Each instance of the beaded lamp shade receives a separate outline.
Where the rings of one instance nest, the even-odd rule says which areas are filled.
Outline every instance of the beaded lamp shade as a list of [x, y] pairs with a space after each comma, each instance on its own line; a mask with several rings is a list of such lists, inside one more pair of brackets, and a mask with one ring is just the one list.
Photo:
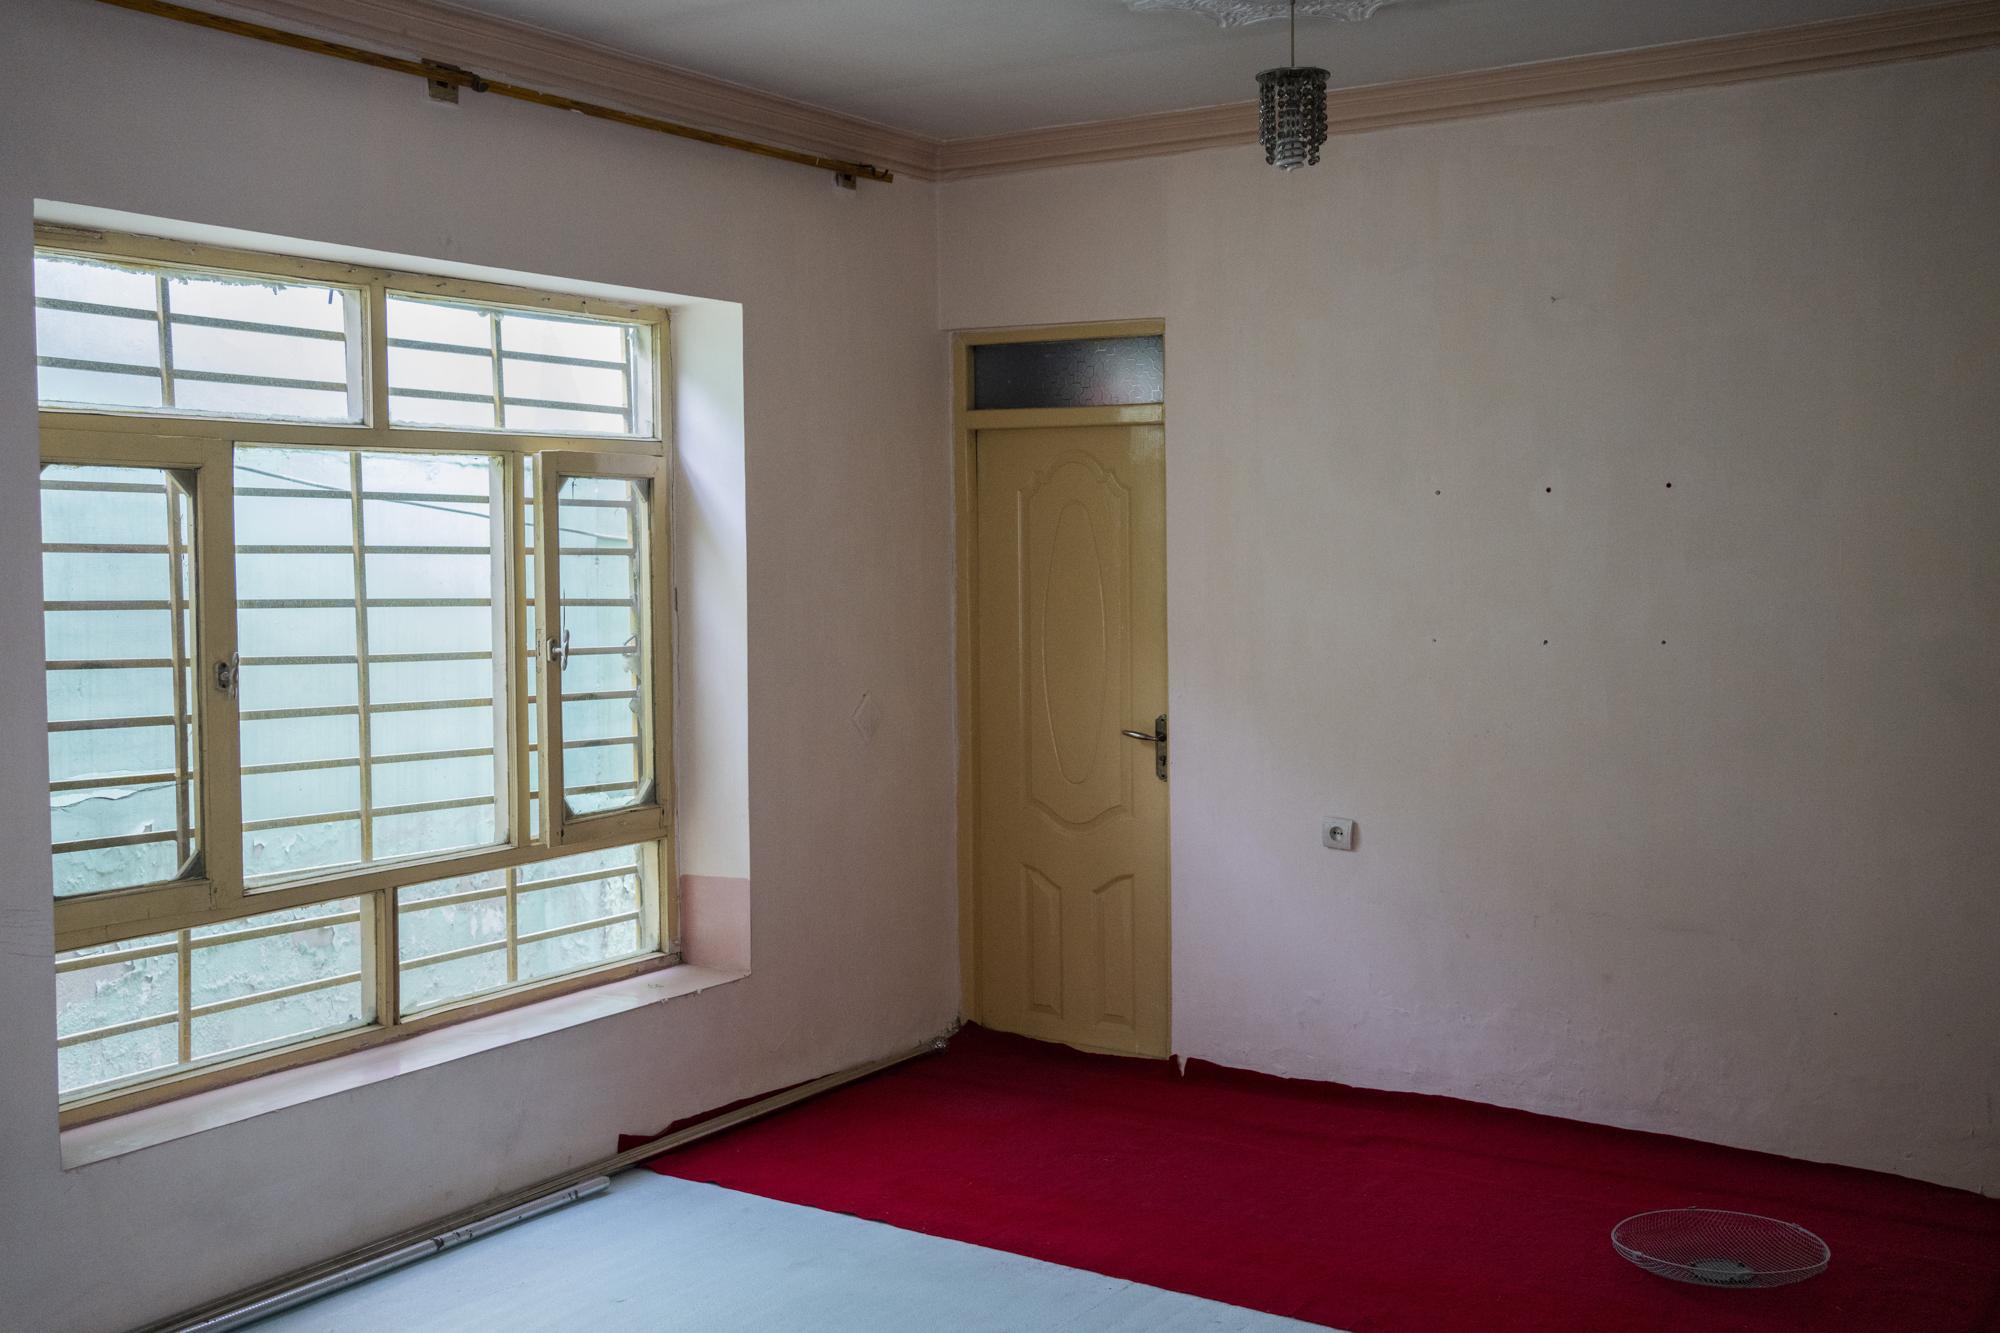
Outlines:
[[1287, 67], [1264, 70], [1257, 75], [1260, 92], [1259, 138], [1268, 163], [1288, 171], [1318, 163], [1328, 132], [1326, 93], [1328, 70], [1315, 67]]

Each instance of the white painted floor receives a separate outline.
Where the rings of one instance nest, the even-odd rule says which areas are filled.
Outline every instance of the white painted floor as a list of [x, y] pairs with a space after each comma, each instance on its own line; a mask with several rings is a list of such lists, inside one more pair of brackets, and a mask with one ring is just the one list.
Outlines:
[[636, 1331], [851, 1330], [855, 1333], [1058, 1330], [1098, 1333], [1271, 1333], [1317, 1326], [862, 1220], [633, 1169], [615, 1178], [608, 1192], [258, 1323], [259, 1333], [541, 1333], [545, 1330]]

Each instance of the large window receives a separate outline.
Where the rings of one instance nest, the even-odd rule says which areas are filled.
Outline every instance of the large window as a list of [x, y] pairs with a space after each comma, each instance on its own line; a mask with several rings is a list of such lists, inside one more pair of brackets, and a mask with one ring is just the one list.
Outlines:
[[662, 311], [109, 237], [38, 250], [35, 267], [43, 427], [42, 509], [60, 1084], [71, 1121], [418, 1030], [435, 1023], [673, 961], [666, 463], [658, 427]]

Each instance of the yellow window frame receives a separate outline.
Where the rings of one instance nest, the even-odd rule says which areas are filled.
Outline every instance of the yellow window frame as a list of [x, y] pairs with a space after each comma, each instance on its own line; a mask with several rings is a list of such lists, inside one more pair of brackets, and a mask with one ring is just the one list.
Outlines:
[[[679, 961], [672, 784], [673, 628], [668, 312], [660, 307], [127, 235], [38, 227], [38, 251], [232, 276], [321, 282], [360, 290], [363, 421], [314, 423], [61, 407], [40, 413], [43, 463], [154, 468], [173, 473], [189, 491], [194, 515], [195, 635], [188, 652], [197, 672], [201, 873], [188, 879], [58, 899], [55, 908], [58, 953], [341, 899], [361, 900], [364, 1027], [233, 1060], [220, 1060], [131, 1086], [81, 1092], [63, 1104], [63, 1123], [78, 1123], [275, 1069], [318, 1059]], [[508, 545], [507, 643], [495, 647], [496, 672], [507, 691], [507, 731], [506, 842], [484, 848], [350, 867], [268, 883], [246, 883], [242, 855], [240, 712], [233, 693], [215, 686], [214, 668], [236, 656], [234, 452], [240, 444], [497, 456], [504, 462], [504, 509], [497, 526]], [[640, 482], [646, 493], [645, 656], [650, 683], [645, 736], [656, 783], [640, 804], [598, 814], [566, 817], [561, 798], [561, 707], [541, 709], [542, 820], [530, 828], [528, 697], [554, 698], [547, 653], [527, 651], [527, 605], [560, 606], [560, 560], [539, 560], [532, 590], [526, 572], [525, 468], [536, 467], [536, 506], [549, 508], [564, 476], [620, 477]], [[577, 436], [491, 429], [398, 426], [389, 423], [386, 311], [391, 292], [524, 311], [552, 311], [645, 324], [649, 330], [653, 436]], [[559, 857], [639, 843], [642, 896], [641, 955], [543, 981], [513, 981], [512, 870]], [[509, 871], [509, 985], [406, 1017], [398, 1000], [398, 888], [489, 871]], [[536, 532], [556, 530], [538, 511]]]

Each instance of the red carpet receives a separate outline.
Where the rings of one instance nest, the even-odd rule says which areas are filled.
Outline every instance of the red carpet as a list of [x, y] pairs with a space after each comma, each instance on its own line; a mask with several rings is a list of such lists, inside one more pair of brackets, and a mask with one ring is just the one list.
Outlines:
[[[1645, 1333], [1740, 1329], [1750, 1333], [1969, 1333], [2000, 1329], [2000, 1201], [1886, 1176], [1430, 1097], [1278, 1079], [1192, 1063], [1184, 1077], [1166, 1063], [1104, 1058], [968, 1027], [946, 1050], [657, 1160], [654, 1170], [1362, 1333], [1504, 1333], [1514, 1330]], [[1798, 1286], [1764, 1291], [1701, 1290], [1641, 1273], [1611, 1252], [1608, 1229], [1629, 1213], [1692, 1204], [1754, 1211], [1798, 1222], [1824, 1237], [1834, 1253], [1829, 1271]]]

